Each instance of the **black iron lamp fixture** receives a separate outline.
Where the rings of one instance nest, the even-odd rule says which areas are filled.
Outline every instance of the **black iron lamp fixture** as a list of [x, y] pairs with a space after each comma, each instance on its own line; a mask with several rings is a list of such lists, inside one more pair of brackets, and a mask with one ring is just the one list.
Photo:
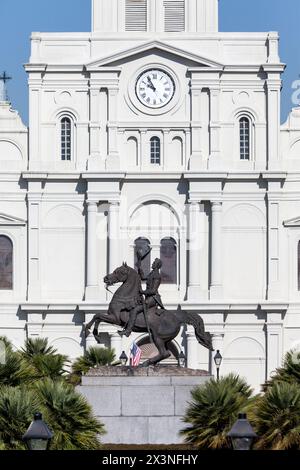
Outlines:
[[33, 422], [30, 425], [28, 429], [24, 435], [22, 439], [26, 444], [29, 450], [48, 450], [50, 445], [51, 439], [53, 438], [53, 434], [50, 430], [45, 422], [43, 421], [41, 413], [35, 413]]
[[119, 359], [124, 367], [125, 366], [126, 366], [128, 360], [128, 356], [126, 355], [125, 351], [122, 351], [122, 353], [119, 358]]
[[186, 357], [183, 351], [181, 351], [178, 357], [178, 366], [183, 368], [186, 367]]
[[257, 436], [249, 422], [245, 413], [240, 413], [237, 420], [230, 431], [227, 435], [232, 441], [232, 445], [234, 450], [251, 450], [253, 443]]
[[219, 376], [220, 368], [222, 361], [223, 360], [222, 355], [221, 355], [219, 350], [217, 350], [217, 352], [214, 357], [214, 361], [216, 366], [217, 374], [217, 381], [219, 381]]

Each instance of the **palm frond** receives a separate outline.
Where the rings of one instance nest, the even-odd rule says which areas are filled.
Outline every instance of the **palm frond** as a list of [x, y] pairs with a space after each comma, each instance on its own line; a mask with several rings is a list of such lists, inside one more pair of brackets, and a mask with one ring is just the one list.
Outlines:
[[39, 337], [37, 338], [28, 338], [25, 342], [24, 348], [21, 349], [21, 352], [25, 357], [30, 358], [35, 356], [36, 355], [53, 355], [57, 353], [53, 346], [49, 346], [48, 343], [48, 339]]
[[34, 414], [38, 408], [37, 402], [33, 394], [28, 390], [24, 388], [12, 387], [0, 387], [0, 441], [4, 450], [20, 450], [25, 449], [24, 443], [22, 441], [22, 436], [26, 431], [31, 421]]
[[295, 449], [300, 450], [300, 386], [296, 383], [275, 382], [264, 395], [259, 398], [251, 411], [251, 415], [256, 431], [260, 438], [256, 446], [258, 449], [283, 450]]
[[44, 409], [45, 420], [54, 433], [54, 437], [51, 446], [52, 450], [70, 450], [74, 449], [87, 450], [99, 449], [100, 443], [98, 437], [104, 433], [103, 424], [98, 421], [92, 414], [91, 408], [84, 397], [75, 391], [73, 387], [63, 381], [58, 381], [54, 382], [47, 378], [46, 380], [35, 384], [35, 388], [40, 402]]
[[111, 349], [98, 347], [91, 347], [85, 352], [84, 356], [78, 358], [73, 364], [72, 368], [72, 372], [75, 374], [81, 375], [86, 373], [92, 368], [108, 365], [112, 365], [116, 359], [115, 351]]
[[181, 431], [181, 435], [185, 437], [185, 441], [194, 445], [200, 449], [212, 449], [227, 448], [231, 447], [227, 434], [237, 418], [238, 413], [247, 410], [251, 402], [252, 389], [248, 386], [246, 382], [235, 375], [231, 374], [217, 381], [212, 379], [192, 391], [192, 400], [188, 407], [183, 421], [190, 425]]

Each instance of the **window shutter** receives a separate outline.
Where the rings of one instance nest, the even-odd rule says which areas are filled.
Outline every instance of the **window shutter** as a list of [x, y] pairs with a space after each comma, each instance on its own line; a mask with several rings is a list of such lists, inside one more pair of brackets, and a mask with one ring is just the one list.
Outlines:
[[126, 10], [125, 14], [126, 20], [126, 31], [147, 31], [147, 0], [126, 0]]
[[165, 32], [180, 32], [185, 31], [185, 0], [164, 0], [165, 18]]

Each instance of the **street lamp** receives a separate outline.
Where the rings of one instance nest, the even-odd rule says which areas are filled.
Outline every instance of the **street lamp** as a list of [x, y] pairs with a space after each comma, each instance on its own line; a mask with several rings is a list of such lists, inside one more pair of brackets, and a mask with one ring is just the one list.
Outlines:
[[43, 421], [41, 413], [35, 413], [34, 420], [30, 425], [28, 429], [24, 435], [22, 439], [26, 443], [29, 450], [48, 450], [50, 445], [51, 439], [53, 438], [53, 434], [50, 430], [45, 422]]
[[178, 357], [178, 366], [184, 368], [186, 365], [186, 357], [182, 350]]
[[247, 415], [244, 413], [240, 413], [237, 420], [230, 431], [227, 435], [227, 437], [231, 438], [232, 444], [234, 450], [251, 450], [254, 440], [257, 436], [252, 427], [247, 419]]
[[125, 351], [123, 351], [119, 358], [119, 359], [124, 367], [125, 366], [126, 366], [128, 359], [127, 355], [126, 355]]
[[217, 381], [219, 381], [219, 372], [222, 361], [222, 355], [221, 355], [219, 350], [217, 350], [217, 352], [215, 356], [214, 357], [214, 361], [216, 366], [217, 372]]

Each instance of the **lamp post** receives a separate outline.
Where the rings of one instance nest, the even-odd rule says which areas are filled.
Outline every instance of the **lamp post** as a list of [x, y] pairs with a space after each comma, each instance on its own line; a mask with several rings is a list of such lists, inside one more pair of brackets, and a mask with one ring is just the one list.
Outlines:
[[122, 351], [122, 353], [119, 358], [119, 359], [124, 367], [125, 366], [126, 366], [128, 360], [128, 356], [126, 355], [125, 351]]
[[230, 431], [226, 436], [231, 438], [232, 444], [234, 450], [251, 450], [254, 441], [257, 436], [249, 422], [245, 413], [240, 413], [237, 420]]
[[220, 368], [222, 361], [222, 355], [221, 355], [219, 350], [217, 350], [217, 352], [215, 356], [214, 357], [214, 361], [216, 366], [217, 374], [217, 381], [219, 381], [219, 374]]
[[53, 438], [53, 434], [50, 430], [45, 422], [43, 421], [41, 413], [35, 413], [33, 422], [30, 425], [28, 429], [22, 438], [25, 442], [29, 450], [48, 450], [50, 445], [51, 439]]
[[178, 366], [184, 368], [186, 365], [186, 357], [182, 350], [178, 357]]

